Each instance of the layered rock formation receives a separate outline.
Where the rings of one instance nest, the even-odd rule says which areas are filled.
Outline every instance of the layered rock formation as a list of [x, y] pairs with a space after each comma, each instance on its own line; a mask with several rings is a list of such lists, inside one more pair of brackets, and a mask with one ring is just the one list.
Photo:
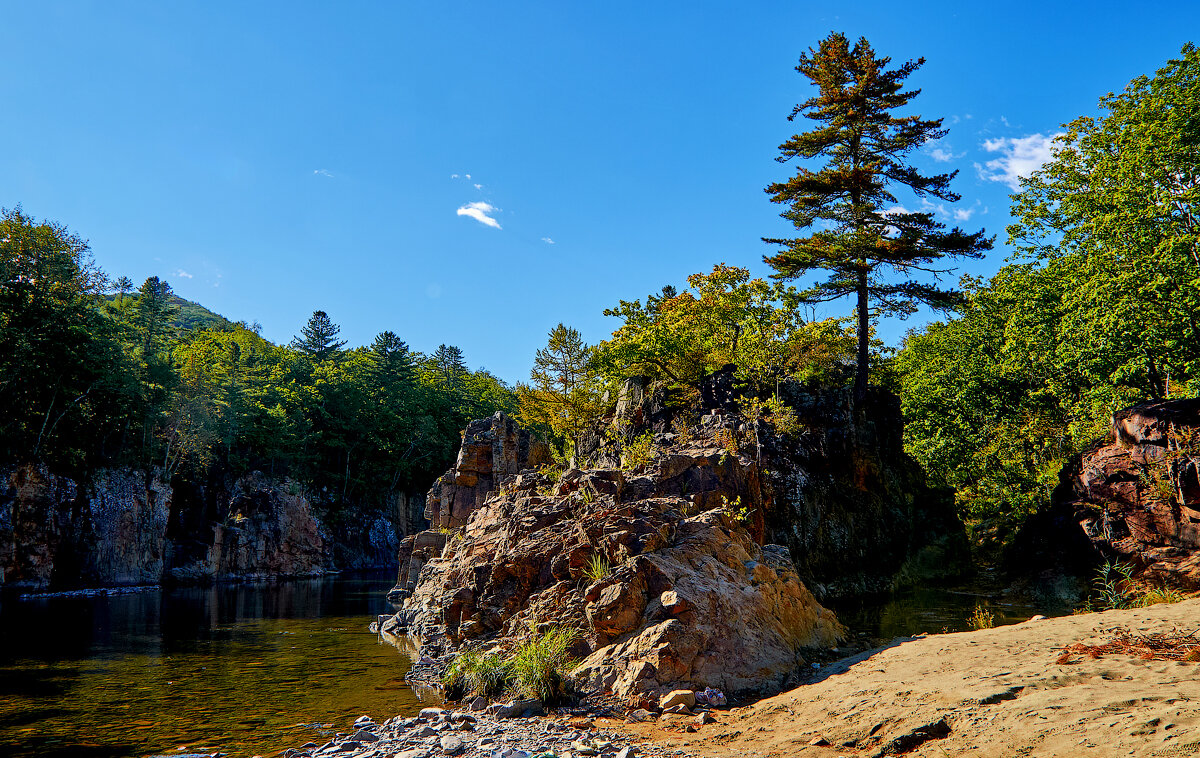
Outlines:
[[[579, 631], [577, 678], [628, 699], [681, 686], [734, 690], [779, 688], [802, 665], [805, 648], [833, 645], [841, 626], [804, 585], [815, 577], [828, 593], [877, 586], [927, 561], [928, 576], [948, 568], [937, 563], [965, 552], [965, 541], [947, 495], [926, 489], [920, 471], [900, 450], [899, 412], [864, 429], [854, 427], [848, 396], [792, 393], [804, 424], [796, 434], [779, 435], [769, 420], [740, 416], [731, 372], [721, 372], [700, 388], [702, 411], [689, 425], [684, 414], [670, 411], [654, 387], [626, 383], [613, 424], [629, 440], [653, 434], [650, 461], [637, 461], [601, 441], [581, 455], [610, 464], [625, 457], [626, 468], [569, 469], [553, 479], [493, 452], [521, 437], [503, 414], [472, 425], [467, 438], [489, 443], [490, 463], [475, 450], [459, 456], [467, 468], [448, 471], [430, 494], [430, 521], [442, 527], [404, 540], [398, 586], [389, 597], [404, 604], [385, 630], [412, 635], [432, 650], [475, 645], [511, 647], [532, 630], [556, 625]], [[446, 497], [449, 486], [472, 486], [470, 498]], [[484, 476], [491, 477], [492, 490], [480, 492]]]
[[342, 527], [350, 534], [332, 536], [299, 486], [254, 472], [227, 484], [173, 488], [155, 473], [128, 469], [98, 470], [85, 485], [50, 473], [44, 466], [26, 465], [0, 471], [0, 587], [30, 590], [160, 583], [165, 580], [187, 583], [233, 580], [315, 576], [334, 568], [392, 564], [399, 542], [394, 522], [382, 514], [368, 523]]
[[1057, 569], [1084, 571], [1102, 559], [1117, 559], [1134, 565], [1141, 575], [1192, 589], [1200, 589], [1200, 399], [1152, 402], [1135, 406], [1115, 413], [1107, 440], [1081, 454], [1065, 466], [1050, 507], [1029, 521], [1019, 538], [1011, 562], [1017, 568], [1054, 564]]

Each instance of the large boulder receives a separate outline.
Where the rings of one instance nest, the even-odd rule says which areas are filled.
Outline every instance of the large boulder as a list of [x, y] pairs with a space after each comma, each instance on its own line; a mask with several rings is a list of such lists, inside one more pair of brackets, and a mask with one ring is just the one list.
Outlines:
[[1025, 571], [1046, 566], [1083, 573], [1100, 560], [1113, 559], [1132, 564], [1142, 576], [1200, 590], [1200, 399], [1185, 399], [1142, 403], [1114, 414], [1108, 438], [1067, 463], [1049, 507], [1031, 519], [1017, 539], [1009, 561], [1011, 568]]

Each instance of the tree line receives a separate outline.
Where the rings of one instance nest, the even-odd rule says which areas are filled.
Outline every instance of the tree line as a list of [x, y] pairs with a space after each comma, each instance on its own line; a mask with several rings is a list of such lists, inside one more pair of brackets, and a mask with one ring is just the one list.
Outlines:
[[86, 242], [60, 224], [34, 219], [18, 209], [0, 211], [0, 461], [45, 461], [54, 471], [81, 476], [103, 466], [133, 466], [196, 479], [257, 470], [301, 480], [333, 512], [346, 507], [381, 505], [403, 492], [422, 491], [453, 459], [462, 429], [470, 419], [516, 408], [516, 394], [504, 382], [486, 371], [468, 369], [461, 349], [447, 344], [428, 355], [413, 350], [393, 331], [381, 332], [369, 346], [348, 348], [328, 315], [318, 310], [289, 345], [272, 344], [251, 327], [209, 317], [208, 326], [188, 327], [167, 282], [151, 276], [136, 291], [124, 276], [112, 284], [91, 260]]

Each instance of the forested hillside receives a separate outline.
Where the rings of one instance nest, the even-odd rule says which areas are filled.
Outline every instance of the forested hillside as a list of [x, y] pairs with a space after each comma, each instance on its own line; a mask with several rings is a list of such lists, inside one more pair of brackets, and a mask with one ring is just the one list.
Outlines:
[[158, 467], [167, 475], [200, 478], [217, 471], [236, 476], [254, 469], [303, 481], [332, 512], [347, 504], [376, 504], [399, 492], [421, 491], [451, 461], [461, 429], [468, 420], [515, 406], [515, 394], [501, 381], [485, 371], [469, 371], [460, 349], [445, 344], [429, 356], [411, 350], [397, 334], [385, 330], [368, 346], [347, 348], [327, 315], [318, 310], [291, 345], [274, 345], [244, 324], [234, 324], [173, 294], [168, 283], [152, 276], [135, 292], [124, 277], [113, 284], [91, 261], [86, 243], [61, 224], [33, 219], [19, 209], [3, 211], [0, 224], [0, 461], [45, 461], [54, 470], [83, 478], [100, 466]]

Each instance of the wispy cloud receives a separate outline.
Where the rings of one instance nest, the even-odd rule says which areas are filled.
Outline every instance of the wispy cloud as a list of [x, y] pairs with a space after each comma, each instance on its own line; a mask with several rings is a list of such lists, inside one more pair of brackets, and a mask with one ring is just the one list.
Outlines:
[[547, 244], [552, 245], [556, 244], [554, 240], [552, 238], [546, 237], [542, 237], [541, 240], [542, 241]]
[[478, 190], [482, 190], [482, 184], [476, 183], [473, 186]]
[[458, 208], [456, 212], [458, 216], [466, 216], [472, 218], [485, 225], [498, 229], [502, 228], [499, 222], [490, 215], [501, 211], [487, 202], [472, 202]]
[[1000, 157], [986, 162], [983, 166], [975, 164], [981, 178], [1006, 184], [1016, 192], [1020, 187], [1019, 180], [1030, 175], [1039, 169], [1052, 158], [1052, 143], [1062, 132], [1046, 136], [1036, 133], [1025, 137], [990, 139], [983, 142], [983, 148], [989, 153], [1000, 153]]
[[173, 275], [179, 278], [192, 279], [194, 275], [182, 269], [177, 269]]
[[314, 176], [315, 175], [331, 178], [335, 175], [333, 173], [325, 169], [317, 169], [313, 171]]
[[939, 147], [935, 147], [929, 151], [929, 155], [937, 162], [949, 162], [964, 157], [965, 153], [955, 155], [952, 151]]

